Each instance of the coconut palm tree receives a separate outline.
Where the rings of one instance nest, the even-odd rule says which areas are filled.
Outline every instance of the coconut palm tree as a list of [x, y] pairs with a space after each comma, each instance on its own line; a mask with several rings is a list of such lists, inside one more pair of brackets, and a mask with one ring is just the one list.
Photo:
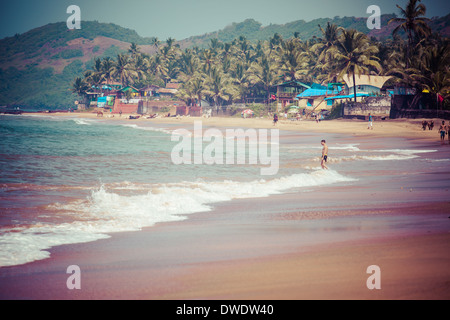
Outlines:
[[161, 80], [165, 79], [168, 69], [167, 71], [167, 66], [166, 61], [161, 54], [157, 54], [151, 58], [150, 63], [150, 69], [156, 78], [160, 79]]
[[276, 65], [268, 56], [264, 55], [255, 61], [251, 66], [249, 70], [250, 74], [249, 78], [252, 84], [257, 85], [261, 85], [266, 92], [267, 96], [267, 104], [269, 104], [270, 98], [270, 87], [274, 85], [277, 80], [276, 73]]
[[112, 58], [108, 57], [107, 57], [103, 59], [101, 65], [101, 71], [105, 80], [108, 86], [110, 82], [111, 82], [113, 69], [115, 64], [115, 62]]
[[300, 78], [302, 72], [299, 70], [303, 69], [303, 62], [304, 64], [303, 55], [304, 51], [299, 40], [294, 38], [283, 42], [282, 41], [278, 56], [279, 58], [278, 63], [280, 76], [286, 81], [296, 80]]
[[339, 35], [343, 28], [329, 22], [324, 30], [319, 24], [319, 28], [322, 34], [322, 38], [318, 41], [320, 42], [315, 44], [310, 49], [318, 54], [318, 62], [324, 62], [329, 56], [329, 50], [334, 47], [335, 47], [339, 39]]
[[[398, 24], [393, 31], [393, 35], [395, 35], [401, 30], [405, 31], [408, 37], [407, 57], [410, 58], [411, 52], [413, 45], [414, 36], [425, 37], [431, 34], [431, 30], [427, 23], [430, 20], [424, 17], [426, 13], [426, 8], [424, 4], [420, 3], [422, 0], [409, 0], [404, 9], [397, 5], [400, 10], [401, 18], [394, 18], [389, 21], [388, 24], [394, 23], [398, 23]], [[409, 61], [407, 61], [407, 69], [409, 66]]]
[[425, 48], [420, 56], [415, 61], [415, 70], [411, 72], [409, 76], [413, 79], [413, 82], [420, 92], [425, 89], [432, 94], [447, 97], [449, 96], [450, 88], [450, 70], [448, 66], [450, 65], [450, 43], [445, 43], [437, 46], [429, 46]]
[[135, 59], [140, 53], [140, 49], [136, 43], [131, 43], [130, 48], [129, 47], [128, 52], [131, 56], [131, 57]]
[[333, 60], [329, 62], [340, 80], [346, 74], [351, 75], [353, 79], [354, 91], [354, 98], [356, 103], [356, 79], [355, 75], [368, 74], [374, 69], [381, 73], [382, 68], [375, 55], [378, 53], [378, 47], [370, 43], [368, 37], [364, 34], [352, 29], [348, 30], [343, 30], [335, 47], [333, 47], [329, 50]]
[[139, 81], [146, 80], [149, 72], [148, 71], [150, 67], [150, 63], [147, 57], [146, 57], [142, 54], [137, 54], [134, 59], [134, 69], [136, 73], [138, 82]]
[[181, 80], [185, 82], [189, 81], [195, 74], [198, 70], [198, 57], [193, 54], [192, 50], [188, 49], [186, 49], [180, 56], [178, 60], [178, 65], [180, 77]]
[[199, 77], [194, 77], [196, 78], [191, 79], [192, 93], [196, 96], [200, 107], [202, 106], [201, 104], [203, 93], [205, 90], [205, 84], [203, 79]]
[[86, 93], [89, 89], [89, 84], [83, 78], [79, 77], [76, 77], [72, 85], [72, 92], [80, 96], [83, 100], [84, 101], [86, 101]]
[[232, 82], [236, 87], [237, 98], [242, 99], [245, 104], [246, 97], [250, 86], [250, 73], [249, 73], [247, 68], [246, 67], [243, 63], [238, 63], [235, 68], [231, 73], [232, 78]]
[[214, 104], [217, 108], [217, 113], [219, 109], [220, 100], [229, 101], [232, 94], [232, 89], [230, 86], [230, 82], [228, 78], [220, 69], [216, 67], [212, 67], [209, 73], [206, 78], [205, 83], [206, 87], [205, 94], [209, 95], [214, 101]]
[[137, 73], [134, 68], [133, 64], [130, 57], [128, 55], [124, 54], [118, 54], [116, 64], [113, 66], [112, 71], [112, 76], [115, 77], [120, 80], [122, 86], [126, 86], [134, 82], [134, 79], [137, 78]]
[[160, 51], [159, 50], [159, 47], [161, 43], [161, 41], [157, 38], [159, 37], [154, 37], [151, 39], [151, 43], [155, 48], [156, 52]]
[[95, 72], [91, 70], [89, 70], [85, 72], [85, 81], [89, 86], [89, 88], [94, 88], [102, 90], [102, 88], [101, 87], [104, 80], [105, 79], [103, 74], [98, 72]]

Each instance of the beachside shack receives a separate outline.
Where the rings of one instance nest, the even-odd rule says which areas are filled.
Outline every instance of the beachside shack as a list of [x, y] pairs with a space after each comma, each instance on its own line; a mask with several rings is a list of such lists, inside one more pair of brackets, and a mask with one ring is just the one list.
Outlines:
[[298, 99], [298, 107], [306, 109], [314, 109], [318, 107], [322, 107], [319, 109], [327, 109], [331, 108], [333, 104], [333, 100], [327, 100], [327, 98], [335, 96], [341, 93], [343, 89], [343, 84], [339, 83], [331, 83], [325, 86], [319, 84], [313, 83], [310, 88], [306, 90], [300, 94], [295, 97]]
[[354, 89], [356, 85], [356, 93], [362, 96], [367, 95], [375, 96], [376, 95], [381, 95], [381, 90], [384, 85], [388, 80], [392, 78], [391, 76], [362, 75], [355, 75], [355, 85], [353, 82], [353, 76], [347, 74], [343, 76], [343, 81], [346, 83], [344, 95], [350, 95], [354, 94]]
[[287, 106], [296, 103], [296, 97], [300, 94], [306, 90], [311, 88], [311, 85], [306, 84], [299, 81], [293, 80], [287, 82], [281, 83], [274, 86], [277, 90], [277, 94], [276, 96], [278, 104], [278, 107], [283, 109]]
[[147, 86], [140, 88], [139, 91], [141, 98], [146, 100], [154, 98], [159, 96], [159, 90], [161, 89], [159, 86], [155, 85], [147, 85]]

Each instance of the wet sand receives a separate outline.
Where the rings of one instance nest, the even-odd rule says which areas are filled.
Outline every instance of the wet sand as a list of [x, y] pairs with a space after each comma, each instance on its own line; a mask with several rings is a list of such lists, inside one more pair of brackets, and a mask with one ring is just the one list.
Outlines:
[[[263, 300], [334, 299], [450, 299], [450, 219], [449, 184], [442, 180], [440, 189], [424, 191], [406, 190], [395, 181], [370, 185], [338, 186], [326, 186], [319, 191], [301, 194], [295, 191], [260, 199], [243, 199], [215, 205], [213, 211], [190, 215], [186, 221], [159, 224], [139, 232], [117, 233], [110, 238], [89, 243], [60, 246], [50, 249], [51, 258], [20, 266], [0, 268], [0, 299], [259, 299]], [[358, 142], [358, 136], [371, 137], [381, 145], [387, 144], [390, 137], [403, 137], [428, 146], [439, 147], [437, 132], [422, 132], [418, 120], [383, 122], [384, 132], [379, 132], [376, 122], [374, 131], [366, 132], [365, 122], [344, 120], [316, 123], [311, 121], [297, 124], [281, 123], [278, 128], [288, 130], [318, 130], [349, 135], [348, 141]], [[270, 120], [234, 119], [216, 119], [204, 120], [204, 126], [272, 127]], [[81, 270], [81, 290], [68, 290], [66, 284], [69, 275], [65, 272], [70, 265], [78, 265]], [[366, 271], [372, 264], [381, 268], [381, 290], [368, 290], [366, 283], [369, 276]], [[156, 123], [186, 125], [200, 119], [183, 118], [179, 119], [156, 119]], [[318, 204], [313, 207], [302, 205], [308, 202]], [[422, 175], [411, 179], [423, 179]]]

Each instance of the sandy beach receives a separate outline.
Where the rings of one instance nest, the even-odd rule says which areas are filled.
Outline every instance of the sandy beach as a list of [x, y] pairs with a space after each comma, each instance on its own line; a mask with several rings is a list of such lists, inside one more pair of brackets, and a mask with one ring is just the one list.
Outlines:
[[[127, 121], [131, 123], [143, 123], [178, 124], [184, 126], [193, 124], [196, 121], [202, 121], [204, 126], [219, 127], [260, 128], [276, 128], [283, 130], [306, 132], [318, 132], [339, 133], [351, 135], [356, 137], [361, 136], [368, 135], [376, 137], [403, 137], [409, 139], [427, 139], [431, 141], [439, 141], [439, 136], [437, 129], [442, 120], [438, 119], [432, 119], [435, 125], [434, 130], [422, 130], [422, 120], [430, 121], [430, 119], [393, 119], [374, 121], [374, 130], [368, 130], [366, 121], [358, 120], [340, 119], [329, 121], [322, 121], [319, 123], [313, 120], [287, 120], [281, 119], [275, 127], [272, 120], [267, 117], [261, 118], [257, 118], [215, 117], [208, 118], [194, 117], [160, 117], [152, 119], [146, 119], [144, 116], [134, 120], [128, 120], [129, 114], [123, 114], [120, 116], [116, 114], [106, 114], [102, 117], [97, 117], [96, 113], [81, 112], [79, 113], [49, 113], [50, 116], [63, 117], [75, 117], [89, 119], [98, 119], [106, 121]], [[46, 115], [44, 114], [34, 114], [37, 115]]]
[[[450, 231], [449, 172], [442, 176], [438, 186], [422, 190], [418, 186], [424, 177], [436, 178], [431, 173], [420, 173], [410, 178], [407, 183], [396, 181], [384, 181], [345, 187], [331, 186], [323, 187], [320, 193], [314, 192], [300, 194], [295, 191], [259, 199], [239, 199], [215, 205], [212, 212], [192, 214], [185, 221], [161, 223], [137, 232], [125, 232], [112, 234], [111, 238], [88, 243], [59, 246], [50, 249], [50, 258], [18, 266], [0, 268], [0, 299], [139, 299], [162, 300], [276, 300], [343, 299], [347, 300], [374, 299], [450, 299]], [[440, 119], [435, 119], [435, 130], [423, 132], [420, 119], [411, 120], [399, 119], [374, 122], [374, 130], [367, 130], [367, 122], [354, 120], [312, 121], [281, 121], [276, 128], [290, 132], [337, 134], [348, 141], [357, 143], [364, 138], [381, 147], [391, 145], [390, 138], [401, 138], [411, 144], [437, 149], [436, 159], [450, 159], [450, 145], [441, 145], [436, 127]], [[116, 116], [112, 118], [104, 117], [100, 121], [128, 121], [139, 125], [149, 123], [190, 128], [195, 121], [202, 121], [206, 127], [274, 128], [271, 119], [209, 118], [165, 118], [128, 120]], [[78, 265], [81, 270], [81, 290], [68, 290], [66, 268], [71, 265]], [[372, 275], [367, 273], [367, 268], [373, 265], [379, 266], [381, 273], [381, 289], [368, 289], [366, 281]], [[61, 117], [98, 118], [94, 113], [49, 114]], [[299, 206], [307, 201], [318, 204], [313, 208]]]

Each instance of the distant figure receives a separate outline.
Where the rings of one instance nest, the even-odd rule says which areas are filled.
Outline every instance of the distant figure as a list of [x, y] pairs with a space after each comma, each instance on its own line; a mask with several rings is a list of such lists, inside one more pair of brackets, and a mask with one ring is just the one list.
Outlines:
[[428, 125], [428, 122], [424, 120], [423, 122], [422, 120], [422, 127], [424, 131], [425, 131]]
[[439, 128], [441, 143], [444, 144], [445, 142], [445, 136], [447, 132], [448, 129], [447, 128], [445, 125], [445, 121], [442, 121], [442, 123], [440, 127]]
[[368, 129], [374, 130], [373, 129], [373, 115], [372, 117], [371, 113], [369, 113], [369, 118]]
[[122, 114], [122, 110], [120, 110], [119, 115], [121, 118]]
[[274, 127], [276, 125], [278, 121], [278, 116], [276, 112], [273, 117], [273, 119]]
[[323, 147], [322, 152], [321, 165], [323, 169], [328, 169], [328, 168], [325, 163], [327, 162], [328, 146], [326, 144], [326, 140], [322, 140], [321, 143], [321, 144]]
[[434, 126], [434, 122], [432, 119], [429, 124], [428, 122], [428, 126], [429, 130], [433, 130]]

